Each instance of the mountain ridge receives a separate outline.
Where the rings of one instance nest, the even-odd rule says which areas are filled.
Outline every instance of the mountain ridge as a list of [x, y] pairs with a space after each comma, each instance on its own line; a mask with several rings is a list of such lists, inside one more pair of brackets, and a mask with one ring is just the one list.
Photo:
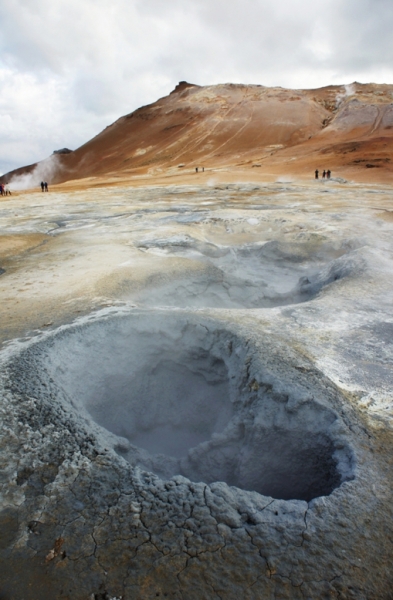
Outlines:
[[[366, 169], [388, 179], [393, 177], [393, 85], [353, 83], [349, 85], [335, 86], [331, 85], [314, 89], [291, 89], [232, 83], [203, 86], [181, 81], [171, 93], [118, 119], [72, 153], [56, 155], [57, 167], [51, 177], [50, 184], [85, 178], [100, 178], [146, 176], [152, 177], [175, 174], [179, 169], [193, 171], [202, 166], [210, 169], [259, 167], [265, 172], [303, 175], [312, 173], [315, 168], [329, 168], [342, 175], [355, 176]], [[10, 182], [21, 174], [34, 171], [40, 162], [7, 173], [1, 178], [3, 182]]]

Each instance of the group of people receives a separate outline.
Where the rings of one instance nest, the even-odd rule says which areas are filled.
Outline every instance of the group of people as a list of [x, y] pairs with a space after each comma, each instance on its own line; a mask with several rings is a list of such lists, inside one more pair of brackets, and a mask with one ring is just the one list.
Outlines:
[[11, 192], [7, 184], [6, 185], [2, 184], [0, 184], [0, 194], [1, 196], [6, 195], [11, 195]]
[[42, 192], [48, 192], [48, 183], [46, 182], [41, 181], [41, 188]]
[[[331, 171], [329, 170], [323, 170], [322, 177], [323, 178], [331, 179]], [[318, 179], [319, 177], [319, 171], [317, 168], [315, 171], [315, 179]]]

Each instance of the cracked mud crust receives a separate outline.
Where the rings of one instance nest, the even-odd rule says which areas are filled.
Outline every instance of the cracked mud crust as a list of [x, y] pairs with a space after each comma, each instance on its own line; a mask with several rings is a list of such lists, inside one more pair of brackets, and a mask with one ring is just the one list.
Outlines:
[[[330, 494], [310, 501], [280, 500], [231, 487], [223, 483], [195, 483], [179, 475], [166, 480], [127, 463], [110, 448], [110, 441], [65, 404], [55, 403], [50, 389], [38, 395], [34, 375], [28, 374], [29, 355], [23, 352], [11, 360], [4, 371], [4, 443], [12, 450], [11, 460], [4, 467], [9, 482], [3, 493], [2, 532], [3, 559], [9, 566], [6, 578], [2, 575], [2, 593], [7, 598], [124, 598], [141, 599], [158, 597], [179, 598], [310, 598], [389, 598], [378, 583], [388, 575], [391, 546], [381, 540], [381, 530], [386, 534], [387, 515], [391, 515], [390, 496], [384, 472], [376, 459], [380, 451], [378, 437], [370, 435], [359, 417], [347, 406], [338, 390], [305, 360], [281, 342], [261, 344], [250, 331], [239, 330], [237, 340], [244, 339], [241, 376], [249, 404], [265, 383], [257, 383], [262, 373], [282, 402], [292, 411], [304, 396], [317, 398], [336, 415], [342, 437], [354, 451], [355, 477], [343, 483]], [[26, 561], [30, 572], [28, 580], [24, 576]]]

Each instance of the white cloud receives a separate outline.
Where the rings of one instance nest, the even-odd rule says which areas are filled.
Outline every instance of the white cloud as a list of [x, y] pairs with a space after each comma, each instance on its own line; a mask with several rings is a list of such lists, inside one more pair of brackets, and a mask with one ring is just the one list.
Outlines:
[[179, 80], [184, 79], [204, 85], [230, 81], [292, 87], [314, 87], [335, 83], [349, 83], [354, 80], [393, 82], [393, 50], [391, 42], [393, 23], [393, 3], [389, 0], [193, 0], [24, 0], [2, 0], [0, 7], [0, 85], [0, 170], [6, 170], [42, 159], [58, 147], [68, 146], [74, 148], [85, 142], [119, 116], [170, 92]]

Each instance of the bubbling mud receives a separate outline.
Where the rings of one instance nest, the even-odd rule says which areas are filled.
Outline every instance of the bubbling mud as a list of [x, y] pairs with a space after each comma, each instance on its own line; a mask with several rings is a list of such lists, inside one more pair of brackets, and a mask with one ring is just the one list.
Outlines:
[[352, 478], [352, 453], [340, 430], [340, 420], [335, 411], [301, 391], [284, 391], [281, 376], [264, 376], [262, 366], [257, 380], [250, 375], [250, 365], [257, 361], [255, 349], [250, 355], [249, 343], [214, 321], [198, 322], [194, 316], [178, 311], [137, 311], [126, 316], [111, 316], [68, 327], [32, 346], [24, 354], [24, 371], [35, 375], [22, 377], [22, 388], [32, 396], [54, 398], [111, 444], [115, 451], [132, 464], [166, 479], [179, 474], [193, 481], [209, 483], [220, 481], [236, 487], [281, 499], [310, 500], [315, 497], [329, 494], [345, 480]]

